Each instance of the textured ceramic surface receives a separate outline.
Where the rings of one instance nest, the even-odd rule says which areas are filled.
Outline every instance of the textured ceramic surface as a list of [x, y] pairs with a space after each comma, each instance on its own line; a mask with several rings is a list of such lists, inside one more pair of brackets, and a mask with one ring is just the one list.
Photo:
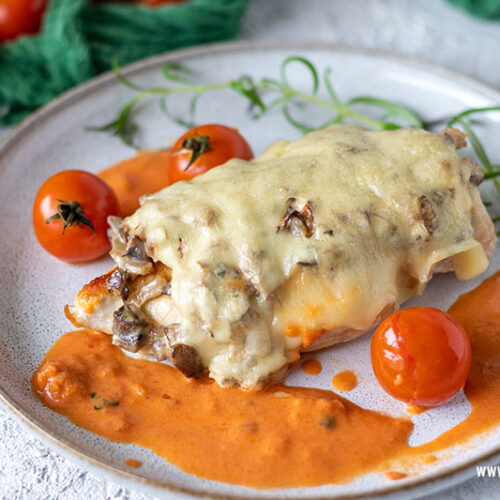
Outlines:
[[[0, 291], [0, 390], [5, 399], [40, 430], [56, 438], [62, 447], [69, 447], [118, 473], [127, 471], [129, 479], [148, 480], [152, 488], [173, 487], [187, 492], [240, 497], [314, 497], [364, 495], [397, 490], [452, 473], [462, 470], [476, 461], [485, 459], [500, 450], [500, 428], [476, 441], [473, 446], [454, 451], [447, 459], [419, 471], [418, 475], [389, 484], [380, 474], [370, 474], [346, 485], [328, 485], [316, 488], [261, 491], [199, 479], [182, 472], [150, 452], [134, 446], [112, 443], [76, 427], [60, 416], [43, 407], [31, 393], [29, 381], [31, 374], [56, 338], [72, 328], [63, 315], [63, 305], [70, 302], [83, 284], [110, 267], [112, 261], [105, 259], [91, 265], [71, 266], [57, 261], [41, 250], [31, 231], [31, 203], [38, 187], [49, 175], [66, 168], [81, 168], [95, 172], [117, 161], [131, 156], [134, 152], [110, 136], [85, 131], [85, 126], [101, 124], [109, 120], [131, 94], [112, 77], [105, 76], [62, 97], [23, 124], [0, 151], [0, 229], [3, 253], [0, 263], [1, 286]], [[442, 117], [469, 107], [482, 106], [500, 101], [500, 94], [470, 80], [434, 67], [388, 56], [320, 46], [278, 48], [237, 45], [191, 50], [154, 59], [130, 67], [128, 73], [139, 85], [161, 85], [160, 66], [167, 60], [180, 60], [193, 69], [196, 78], [204, 82], [215, 82], [245, 74], [277, 77], [280, 62], [288, 55], [304, 55], [322, 68], [333, 66], [335, 84], [340, 95], [370, 94], [397, 100], [418, 109], [427, 120]], [[323, 363], [323, 373], [313, 378], [297, 370], [290, 375], [287, 383], [329, 389], [332, 374], [351, 368], [358, 375], [359, 385], [348, 397], [361, 406], [395, 415], [406, 415], [402, 406], [386, 395], [375, 382], [369, 363], [369, 334], [353, 342], [312, 355]], [[292, 139], [299, 136], [277, 113], [258, 121], [249, 120], [244, 100], [228, 91], [201, 99], [198, 122], [220, 122], [239, 127], [257, 154], [272, 141], [282, 138]], [[446, 405], [412, 417], [416, 427], [409, 444], [415, 445], [428, 441], [464, 419], [471, 409], [463, 394]], [[446, 309], [459, 294], [474, 287], [485, 277], [500, 268], [500, 256], [497, 251], [487, 274], [478, 279], [463, 284], [451, 276], [436, 277], [423, 296], [411, 301], [411, 305], [431, 305]], [[141, 127], [144, 147], [166, 147], [182, 130], [163, 117], [156, 103], [142, 107], [136, 118]], [[492, 115], [481, 131], [490, 150], [495, 151], [495, 132], [500, 116]], [[138, 458], [145, 465], [131, 476], [124, 465], [126, 458]], [[308, 88], [310, 82], [304, 72], [298, 71], [293, 76], [299, 87]], [[188, 103], [185, 99], [174, 99], [171, 110], [181, 113]], [[320, 122], [323, 116], [315, 111], [306, 113], [311, 123]]]

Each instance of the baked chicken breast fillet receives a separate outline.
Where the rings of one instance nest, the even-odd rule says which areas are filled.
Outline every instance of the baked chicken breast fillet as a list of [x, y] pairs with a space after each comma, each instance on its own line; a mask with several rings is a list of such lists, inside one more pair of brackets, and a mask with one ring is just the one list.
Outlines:
[[221, 385], [235, 385], [251, 390], [283, 377], [304, 351], [319, 349], [352, 339], [369, 330], [407, 299], [422, 292], [434, 273], [454, 270], [459, 279], [470, 279], [485, 271], [496, 244], [495, 230], [476, 189], [482, 178], [478, 166], [455, 151], [465, 143], [465, 135], [452, 129], [436, 135], [422, 130], [368, 131], [356, 126], [335, 126], [311, 133], [296, 142], [279, 141], [253, 161], [232, 160], [191, 181], [176, 184], [141, 200], [141, 207], [127, 219], [110, 219], [113, 258], [118, 266], [85, 286], [65, 312], [75, 325], [97, 329], [114, 336], [112, 341], [123, 349], [161, 361], [168, 359], [189, 377], [207, 372]]

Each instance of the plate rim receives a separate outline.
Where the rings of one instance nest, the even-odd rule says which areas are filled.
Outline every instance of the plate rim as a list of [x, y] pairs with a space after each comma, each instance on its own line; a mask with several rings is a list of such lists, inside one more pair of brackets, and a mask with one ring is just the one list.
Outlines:
[[[243, 51], [288, 50], [293, 51], [322, 50], [336, 52], [345, 52], [398, 61], [446, 78], [455, 80], [472, 90], [500, 103], [500, 91], [474, 78], [436, 63], [426, 61], [416, 57], [399, 54], [390, 51], [358, 47], [350, 45], [311, 41], [299, 42], [240, 40], [236, 41], [207, 44], [170, 51], [134, 62], [121, 68], [123, 74], [129, 76], [172, 60]], [[13, 400], [4, 387], [0, 386], [0, 402], [23, 424], [31, 429], [36, 436], [68, 457], [76, 458], [82, 466], [88, 466], [98, 474], [104, 472], [112, 480], [120, 477], [128, 481], [130, 489], [141, 485], [153, 489], [156, 494], [169, 492], [208, 498], [234, 500], [257, 500], [263, 497], [219, 494], [145, 478], [117, 466], [110, 465], [76, 448], [65, 439], [55, 435], [43, 424], [30, 416]], [[65, 92], [31, 114], [9, 132], [0, 147], [0, 159], [16, 147], [30, 131], [51, 117], [77, 101], [85, 98], [94, 91], [118, 83], [118, 78], [112, 71], [108, 71]], [[451, 470], [448, 468], [427, 478], [417, 479], [408, 484], [380, 487], [370, 493], [371, 497], [387, 496], [395, 497], [404, 492], [407, 499], [409, 494], [416, 495], [433, 493], [460, 483], [473, 476], [472, 467], [500, 456], [500, 445], [485, 455], [470, 460]], [[366, 498], [366, 494], [359, 493], [317, 496], [314, 500]], [[296, 497], [287, 495], [287, 500], [303, 500], [304, 497]]]

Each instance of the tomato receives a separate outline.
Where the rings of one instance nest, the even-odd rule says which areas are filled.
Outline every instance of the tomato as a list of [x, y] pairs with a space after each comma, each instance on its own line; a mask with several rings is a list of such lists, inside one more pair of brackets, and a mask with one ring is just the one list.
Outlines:
[[183, 2], [186, 0], [140, 0], [140, 4], [141, 3], [154, 7], [163, 6], [164, 4], [177, 3]]
[[439, 405], [449, 400], [464, 386], [471, 365], [471, 349], [469, 339], [463, 327], [449, 315], [439, 310], [426, 307], [415, 307], [398, 311], [384, 320], [377, 329], [372, 340], [371, 349], [372, 366], [376, 377], [384, 390], [394, 397], [405, 402], [427, 407]]
[[34, 201], [33, 210], [33, 221], [36, 237], [44, 249], [59, 259], [70, 262], [80, 262], [89, 261], [100, 257], [109, 251], [110, 245], [107, 235], [107, 216], [120, 214], [118, 201], [112, 189], [102, 180], [95, 175], [81, 170], [67, 170], [58, 173], [46, 180], [39, 190]]
[[253, 159], [253, 153], [249, 145], [236, 129], [217, 124], [209, 124], [190, 129], [177, 140], [173, 147], [169, 167], [170, 178], [172, 183], [184, 180], [189, 180], [233, 158], [248, 160]]
[[0, 0], [0, 41], [13, 39], [22, 34], [29, 33], [34, 33], [38, 32], [40, 27], [42, 16], [46, 6], [46, 0]]

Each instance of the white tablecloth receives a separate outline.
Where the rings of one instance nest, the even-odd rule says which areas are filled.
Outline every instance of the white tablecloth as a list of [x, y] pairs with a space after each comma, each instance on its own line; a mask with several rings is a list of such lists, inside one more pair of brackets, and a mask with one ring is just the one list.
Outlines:
[[[348, 45], [387, 50], [436, 62], [500, 88], [500, 66], [498, 56], [500, 45], [500, 23], [474, 19], [462, 12], [451, 7], [442, 0], [251, 0], [240, 31], [243, 39], [259, 40], [325, 41]], [[2, 438], [0, 449], [0, 494], [3, 498], [56, 499], [128, 499], [135, 500], [152, 498], [137, 491], [132, 491], [121, 487], [118, 483], [105, 480], [77, 466], [70, 460], [49, 449], [17, 422], [4, 407], [0, 405], [0, 434]], [[494, 479], [474, 479], [430, 497], [434, 499], [485, 499], [500, 498], [500, 478]]]

